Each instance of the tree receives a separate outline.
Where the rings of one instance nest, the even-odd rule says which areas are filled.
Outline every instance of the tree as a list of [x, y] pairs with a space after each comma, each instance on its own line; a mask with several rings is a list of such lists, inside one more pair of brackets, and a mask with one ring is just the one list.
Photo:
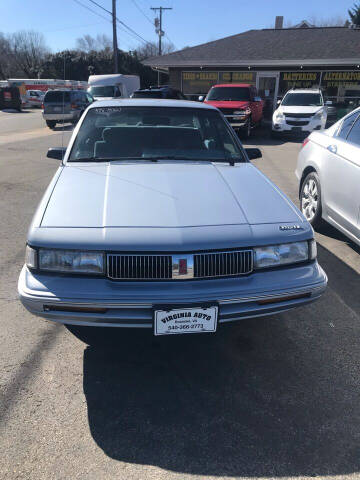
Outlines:
[[28, 31], [24, 30], [11, 34], [8, 38], [9, 45], [13, 63], [17, 66], [18, 70], [23, 72], [26, 76], [31, 77], [37, 76], [42, 63], [49, 51], [42, 33], [30, 30]]
[[[138, 59], [141, 61], [147, 58], [153, 57], [158, 55], [158, 46], [156, 42], [148, 42], [145, 44], [140, 46], [135, 50], [137, 54]], [[162, 52], [163, 54], [167, 54], [172, 52], [175, 51], [175, 46], [170, 42], [163, 42], [162, 47]]]
[[108, 48], [112, 48], [112, 42], [111, 38], [104, 34], [98, 34], [95, 38], [88, 34], [81, 37], [76, 40], [76, 49], [84, 52], [97, 51], [103, 50]]
[[0, 79], [4, 79], [8, 78], [12, 76], [12, 63], [11, 59], [12, 59], [10, 52], [10, 47], [8, 39], [4, 36], [4, 34], [0, 32]]
[[316, 27], [325, 27], [340, 26], [344, 26], [346, 21], [345, 17], [341, 15], [335, 15], [331, 17], [320, 18], [313, 16], [308, 19], [309, 23]]
[[[48, 78], [64, 78], [64, 65], [65, 67], [65, 76], [67, 79], [80, 80], [88, 80], [89, 75], [94, 74], [109, 74], [113, 73], [113, 58], [111, 49], [106, 48], [99, 51], [94, 50], [87, 52], [76, 50], [68, 50], [49, 55], [42, 65], [43, 75]], [[142, 86], [146, 87], [156, 82], [156, 73], [150, 68], [141, 64], [136, 52], [125, 52], [118, 50], [119, 73], [140, 75]]]
[[349, 9], [348, 12], [349, 15], [352, 23], [357, 26], [360, 26], [360, 3], [355, 3], [352, 9]]

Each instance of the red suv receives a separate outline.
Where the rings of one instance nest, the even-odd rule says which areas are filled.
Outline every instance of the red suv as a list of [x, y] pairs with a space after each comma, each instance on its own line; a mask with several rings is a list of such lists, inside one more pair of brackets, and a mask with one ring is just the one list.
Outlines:
[[228, 121], [235, 130], [243, 133], [246, 138], [250, 136], [252, 128], [261, 122], [263, 115], [263, 100], [257, 96], [257, 90], [253, 85], [247, 84], [219, 84], [212, 87], [203, 101], [218, 108], [224, 115]]

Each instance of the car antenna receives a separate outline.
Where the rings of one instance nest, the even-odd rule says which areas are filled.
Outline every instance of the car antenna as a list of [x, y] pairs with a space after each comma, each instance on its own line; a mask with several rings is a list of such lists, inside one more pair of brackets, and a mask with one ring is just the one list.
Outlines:
[[61, 137], [62, 155], [62, 161], [63, 163], [64, 155], [64, 124], [65, 104], [65, 94], [66, 74], [66, 51], [64, 51], [63, 66], [64, 81], [64, 85], [62, 95], [62, 133]]

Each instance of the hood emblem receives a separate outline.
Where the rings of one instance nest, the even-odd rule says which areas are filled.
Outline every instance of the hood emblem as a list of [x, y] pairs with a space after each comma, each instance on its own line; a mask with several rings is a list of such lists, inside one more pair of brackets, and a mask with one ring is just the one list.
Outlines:
[[304, 228], [299, 225], [296, 224], [292, 225], [283, 225], [279, 226], [280, 231], [285, 231], [300, 230], [304, 230], [302, 229]]

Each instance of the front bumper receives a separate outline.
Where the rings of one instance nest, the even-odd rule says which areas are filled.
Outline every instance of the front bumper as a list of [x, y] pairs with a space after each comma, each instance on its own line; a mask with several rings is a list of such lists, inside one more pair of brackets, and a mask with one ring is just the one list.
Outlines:
[[[275, 122], [277, 123], [272, 122], [272, 131], [282, 133], [289, 133], [304, 132], [309, 133], [315, 130], [320, 130], [325, 128], [326, 121], [319, 120], [317, 121], [311, 120], [305, 125], [292, 125], [286, 122]], [[307, 119], [298, 119], [306, 123]]]
[[241, 118], [237, 118], [236, 116], [232, 115], [224, 115], [225, 117], [232, 127], [239, 128], [243, 128], [247, 126], [249, 120], [249, 116]]
[[248, 318], [274, 314], [312, 302], [320, 297], [327, 285], [327, 276], [317, 262], [267, 271], [257, 272], [245, 277], [204, 280], [159, 282], [115, 282], [104, 278], [72, 277], [67, 276], [32, 273], [24, 266], [19, 277], [18, 288], [20, 299], [27, 310], [35, 315], [61, 323], [87, 326], [152, 328], [154, 307], [168, 306], [184, 307], [202, 303], [219, 305], [219, 323], [223, 323]]
[[67, 113], [55, 113], [51, 114], [47, 113], [42, 113], [44, 120], [53, 121], [61, 121], [66, 120], [70, 121], [78, 119], [80, 115], [80, 112], [74, 111], [75, 112]]

